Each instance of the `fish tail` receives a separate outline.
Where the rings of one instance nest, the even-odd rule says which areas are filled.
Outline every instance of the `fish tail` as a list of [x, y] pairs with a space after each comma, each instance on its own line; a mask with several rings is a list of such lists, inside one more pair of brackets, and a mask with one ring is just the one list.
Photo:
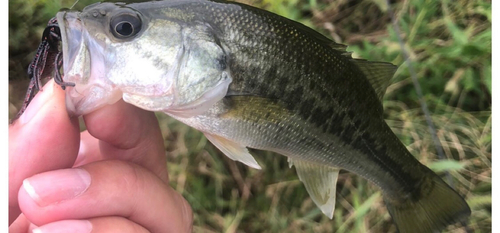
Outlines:
[[400, 233], [419, 233], [438, 232], [449, 225], [467, 218], [471, 212], [470, 208], [464, 199], [454, 190], [435, 174], [431, 174], [421, 186], [417, 195], [412, 195], [406, 199], [402, 200], [391, 200], [389, 196], [383, 196], [388, 210]]

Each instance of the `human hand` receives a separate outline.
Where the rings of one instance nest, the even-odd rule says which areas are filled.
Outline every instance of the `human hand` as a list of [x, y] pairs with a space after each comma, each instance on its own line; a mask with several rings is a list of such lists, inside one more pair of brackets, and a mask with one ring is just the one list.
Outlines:
[[73, 232], [190, 232], [192, 225], [192, 213], [189, 205], [184, 198], [169, 186], [165, 155], [162, 138], [155, 115], [120, 101], [83, 117], [88, 130], [80, 134], [77, 118], [69, 118], [64, 103], [64, 91], [59, 87], [50, 81], [34, 99], [25, 112], [16, 122], [9, 127], [9, 232], [27, 232], [36, 228], [44, 232], [58, 232], [69, 229]]

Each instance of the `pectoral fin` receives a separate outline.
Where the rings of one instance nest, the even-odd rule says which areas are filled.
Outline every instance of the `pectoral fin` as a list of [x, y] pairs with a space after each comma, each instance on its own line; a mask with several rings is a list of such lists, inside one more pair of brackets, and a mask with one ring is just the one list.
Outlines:
[[237, 143], [220, 136], [208, 133], [204, 133], [207, 139], [213, 144], [227, 156], [233, 160], [241, 162], [253, 168], [258, 169], [262, 169], [257, 162], [249, 152], [247, 148]]
[[290, 168], [293, 164], [296, 168], [296, 170], [299, 178], [303, 183], [312, 199], [325, 215], [332, 219], [335, 207], [336, 189], [336, 185], [340, 169], [335, 167], [328, 166], [311, 163], [303, 160], [289, 158]]

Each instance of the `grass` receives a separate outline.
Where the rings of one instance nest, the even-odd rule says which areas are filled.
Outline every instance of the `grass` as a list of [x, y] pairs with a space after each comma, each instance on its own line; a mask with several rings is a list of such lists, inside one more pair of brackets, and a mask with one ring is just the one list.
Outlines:
[[[472, 207], [472, 215], [466, 227], [457, 224], [448, 228], [448, 232], [491, 232], [491, 5], [491, 1], [484, 0], [472, 1], [460, 0], [436, 1], [428, 0], [392, 1], [390, 6], [394, 11], [402, 31], [401, 36], [414, 66], [446, 157], [444, 161], [437, 160], [435, 148], [411, 81], [407, 65], [403, 60], [399, 44], [388, 14], [385, 0], [258, 0], [246, 0], [245, 2], [280, 14], [314, 28], [338, 42], [347, 44], [354, 55], [368, 60], [392, 62], [400, 67], [386, 93], [384, 105], [387, 122], [414, 156], [440, 174], [446, 171], [451, 174], [453, 185]], [[289, 169], [285, 157], [263, 151], [252, 151], [263, 170], [255, 170], [226, 158], [198, 132], [162, 114], [157, 114], [164, 135], [172, 186], [191, 203], [195, 216], [195, 232], [395, 232], [395, 228], [384, 206], [379, 189], [356, 175], [344, 172], [339, 175], [336, 209], [333, 220], [326, 218], [312, 202], [293, 169]], [[9, 68], [11, 115], [17, 111], [26, 85], [25, 70], [35, 51], [45, 24], [59, 8], [72, 6], [73, 1], [11, 1], [9, 9]], [[81, 0], [75, 8], [80, 9], [94, 0]]]

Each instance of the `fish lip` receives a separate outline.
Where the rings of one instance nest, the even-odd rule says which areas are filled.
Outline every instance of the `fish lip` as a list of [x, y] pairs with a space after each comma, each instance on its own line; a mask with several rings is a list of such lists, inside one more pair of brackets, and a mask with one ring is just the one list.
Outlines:
[[65, 75], [70, 70], [73, 64], [77, 54], [78, 50], [82, 43], [83, 37], [83, 26], [79, 18], [79, 13], [70, 11], [61, 11], [56, 14], [57, 19], [61, 34], [62, 47], [63, 59], [63, 68]]
[[[81, 47], [82, 39], [82, 27], [81, 23], [78, 18], [78, 12], [73, 12], [68, 10], [64, 10], [57, 13], [56, 16], [59, 28], [60, 28], [61, 42], [62, 51], [63, 55], [63, 66], [64, 80], [73, 79], [73, 77], [68, 77], [69, 72], [75, 61], [79, 47]], [[79, 106], [86, 101], [79, 101], [75, 102], [72, 98], [68, 98], [69, 93], [73, 91], [74, 87], [68, 87], [66, 94], [66, 107], [69, 114], [73, 116], [77, 116], [83, 114], [79, 110]], [[72, 21], [71, 26], [69, 21]], [[79, 28], [80, 30], [75, 29]]]

